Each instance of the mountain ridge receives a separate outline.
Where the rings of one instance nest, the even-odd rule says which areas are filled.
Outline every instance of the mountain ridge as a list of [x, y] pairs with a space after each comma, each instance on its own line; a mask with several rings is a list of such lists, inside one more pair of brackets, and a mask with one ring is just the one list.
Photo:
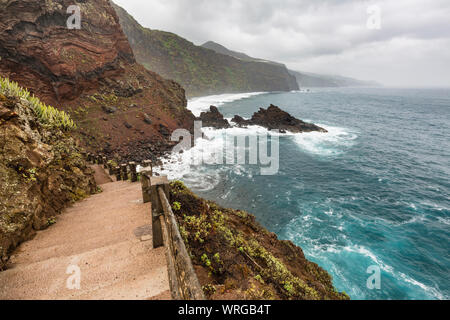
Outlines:
[[[379, 86], [377, 82], [359, 80], [348, 77], [310, 73], [308, 72], [296, 71], [288, 69], [289, 73], [295, 77], [300, 88], [303, 87], [340, 87], [363, 86]], [[244, 61], [251, 61], [283, 66], [286, 67], [285, 65], [277, 62], [251, 57], [244, 53], [231, 50], [220, 44], [213, 41], [208, 41], [201, 46], [222, 54], [228, 55]]]
[[169, 79], [173, 79], [184, 87], [189, 97], [210, 95], [214, 94], [270, 91], [289, 91], [298, 89], [298, 85], [294, 76], [292, 76], [284, 66], [267, 64], [256, 61], [243, 61], [234, 57], [221, 54], [209, 49], [198, 46], [187, 40], [172, 33], [143, 27], [124, 9], [113, 3], [112, 4], [119, 17], [123, 29], [129, 40], [137, 61], [147, 68]]

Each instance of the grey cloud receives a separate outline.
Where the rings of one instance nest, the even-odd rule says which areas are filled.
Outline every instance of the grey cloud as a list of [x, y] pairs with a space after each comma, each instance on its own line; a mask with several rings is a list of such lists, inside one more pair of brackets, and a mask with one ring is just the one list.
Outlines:
[[[448, 22], [450, 17], [450, 1], [446, 0], [370, 0], [364, 1], [352, 0], [158, 0], [115, 0], [126, 9], [142, 24], [146, 27], [174, 32], [197, 44], [212, 40], [220, 43], [233, 50], [245, 52], [251, 56], [287, 63], [290, 68], [301, 68], [306, 71], [335, 73], [369, 79], [393, 85], [450, 84], [450, 72], [433, 79], [427, 68], [444, 68], [450, 71], [449, 61], [441, 52], [449, 52], [450, 27]], [[382, 10], [382, 30], [367, 30], [366, 23], [368, 17], [366, 9], [370, 5], [378, 5]], [[408, 69], [407, 63], [415, 63], [410, 68], [415, 68], [424, 74], [413, 78], [396, 73]], [[400, 68], [392, 68], [385, 64], [387, 60], [398, 64]], [[413, 57], [405, 57], [403, 50], [412, 50]]]

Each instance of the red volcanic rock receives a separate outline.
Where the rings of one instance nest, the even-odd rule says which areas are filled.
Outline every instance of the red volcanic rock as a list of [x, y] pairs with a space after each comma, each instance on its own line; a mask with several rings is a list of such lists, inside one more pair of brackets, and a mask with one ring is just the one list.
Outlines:
[[[0, 76], [7, 77], [25, 87], [44, 101], [69, 112], [78, 124], [80, 137], [88, 149], [98, 152], [104, 149], [106, 153], [119, 155], [134, 154], [138, 146], [152, 144], [161, 141], [168, 143], [169, 134], [174, 130], [180, 128], [192, 129], [194, 120], [192, 113], [185, 108], [187, 104], [184, 89], [175, 82], [166, 80], [137, 64], [127, 39], [122, 30], [116, 13], [108, 0], [84, 1], [62, 0], [10, 0], [2, 3], [0, 13]], [[81, 19], [81, 29], [67, 29], [67, 21], [71, 14], [67, 14], [67, 7], [75, 4], [80, 7]], [[123, 126], [124, 121], [135, 130], [129, 130]], [[168, 129], [161, 133], [160, 124]], [[152, 120], [150, 126], [143, 114]], [[152, 153], [145, 153], [141, 157], [150, 157]]]
[[2, 61], [0, 68], [1, 74], [20, 81], [22, 85], [34, 88], [42, 94], [50, 95], [59, 100], [76, 98], [84, 89], [96, 86], [101, 76], [117, 76], [124, 71], [123, 64], [131, 64], [135, 62], [133, 53], [127, 39], [121, 29], [115, 12], [107, 0], [87, 1], [77, 3], [81, 10], [81, 29], [68, 30], [67, 21], [71, 14], [67, 14], [67, 8], [75, 2], [71, 0], [51, 1], [21, 0], [4, 3], [0, 12], [0, 54]]

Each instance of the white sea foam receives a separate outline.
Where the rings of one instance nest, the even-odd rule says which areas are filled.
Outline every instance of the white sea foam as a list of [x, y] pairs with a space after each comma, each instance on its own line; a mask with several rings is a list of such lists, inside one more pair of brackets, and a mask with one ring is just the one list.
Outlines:
[[317, 125], [326, 129], [329, 133], [314, 132], [297, 134], [293, 135], [295, 141], [302, 150], [314, 154], [324, 156], [333, 156], [341, 154], [354, 145], [358, 136], [356, 133], [352, 132], [345, 128], [336, 127], [318, 124]]
[[[258, 126], [250, 126], [247, 128], [241, 128], [235, 127], [227, 129], [202, 128], [207, 139], [198, 139], [193, 148], [186, 150], [181, 154], [172, 154], [168, 159], [163, 161], [163, 165], [159, 168], [155, 168], [155, 172], [166, 175], [171, 179], [182, 179], [191, 187], [198, 191], [207, 191], [212, 189], [218, 185], [222, 174], [231, 169], [238, 175], [247, 175], [252, 179], [252, 174], [244, 170], [238, 166], [208, 166], [202, 165], [193, 167], [195, 157], [201, 156], [203, 159], [202, 163], [216, 163], [215, 159], [223, 152], [223, 148], [225, 144], [226, 136], [275, 135], [291, 137], [301, 148], [309, 152], [328, 156], [337, 154], [343, 151], [347, 147], [352, 145], [357, 137], [357, 135], [348, 131], [347, 129], [322, 125], [320, 125], [328, 130], [328, 133], [304, 133], [296, 134], [292, 133], [282, 134], [270, 131], [265, 128]], [[203, 111], [208, 109], [210, 105], [220, 106], [226, 103], [262, 94], [264, 92], [256, 92], [254, 93], [230, 94], [216, 95], [197, 98], [193, 99], [188, 102], [188, 107], [197, 117]]]
[[352, 245], [352, 246], [343, 247], [345, 251], [352, 252], [360, 254], [369, 258], [384, 271], [390, 274], [396, 278], [396, 279], [407, 283], [421, 288], [421, 289], [434, 297], [438, 299], [445, 299], [441, 292], [439, 292], [436, 288], [428, 286], [424, 284], [401, 272], [395, 272], [393, 267], [388, 265], [383, 262], [373, 253], [368, 249], [363, 246]]
[[441, 300], [447, 299], [443, 294], [436, 289], [432, 287], [426, 285], [404, 274], [400, 272], [399, 275], [401, 279], [405, 282], [421, 288], [421, 289], [430, 294], [435, 298]]
[[[228, 170], [232, 170], [234, 174], [247, 177], [252, 179], [252, 173], [244, 169], [242, 165], [226, 165], [227, 158], [224, 149], [227, 140], [227, 136], [237, 137], [242, 136], [251, 136], [268, 135], [268, 130], [262, 127], [256, 126], [251, 126], [248, 128], [240, 128], [236, 127], [225, 129], [203, 128], [205, 137], [201, 139], [197, 139], [194, 147], [179, 154], [172, 153], [169, 158], [162, 161], [164, 165], [156, 167], [154, 171], [162, 175], [167, 175], [170, 180], [183, 179], [189, 186], [197, 191], [205, 191], [212, 190], [220, 181], [220, 175]], [[224, 164], [216, 167], [218, 157]], [[200, 163], [205, 165], [196, 165], [196, 160], [201, 160]], [[270, 135], [279, 135], [279, 133], [269, 132]], [[206, 165], [211, 163], [213, 166]], [[235, 163], [231, 160], [230, 163]]]
[[450, 218], [439, 217], [437, 218], [439, 222], [447, 225], [450, 225]]
[[196, 117], [200, 116], [201, 112], [208, 110], [211, 105], [219, 107], [227, 103], [240, 100], [249, 98], [254, 96], [259, 95], [266, 93], [267, 92], [254, 92], [252, 93], [228, 94], [214, 95], [195, 98], [188, 101], [188, 108]]

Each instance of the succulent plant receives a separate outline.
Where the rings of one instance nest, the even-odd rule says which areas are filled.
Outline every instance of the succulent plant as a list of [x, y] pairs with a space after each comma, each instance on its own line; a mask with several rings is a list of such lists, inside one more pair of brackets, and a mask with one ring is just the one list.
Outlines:
[[40, 99], [31, 94], [28, 90], [21, 87], [15, 82], [9, 80], [9, 79], [0, 77], [0, 93], [7, 96], [14, 96], [27, 102], [29, 107], [33, 110], [41, 123], [41, 124], [61, 129], [67, 131], [72, 129], [76, 129], [76, 125], [68, 114], [44, 103], [40, 101]]

